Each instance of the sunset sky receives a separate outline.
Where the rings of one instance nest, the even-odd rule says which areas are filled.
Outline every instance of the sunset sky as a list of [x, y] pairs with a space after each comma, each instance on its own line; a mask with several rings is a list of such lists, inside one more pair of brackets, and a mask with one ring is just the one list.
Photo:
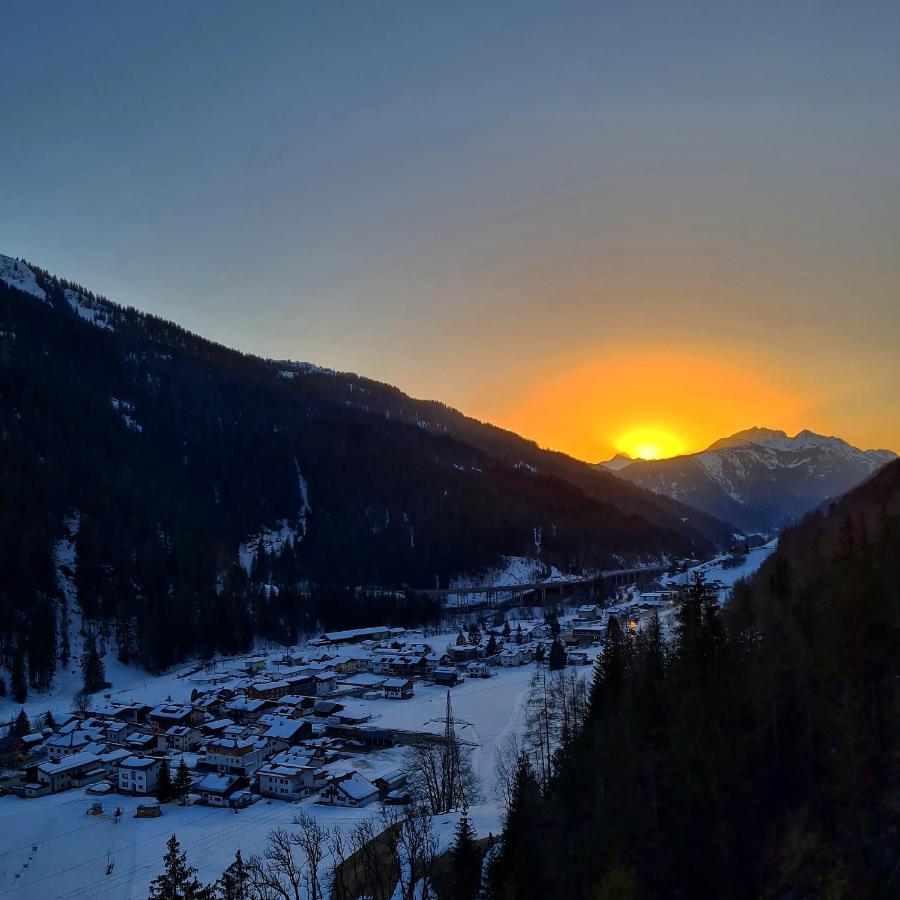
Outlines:
[[518, 3], [341, 3], [91, 4], [90, 18], [75, 3], [4, 2], [0, 82], [3, 104], [0, 150], [0, 253], [22, 256], [118, 300], [167, 317], [210, 338], [267, 356], [308, 360], [388, 381], [419, 397], [434, 398], [590, 461], [652, 445], [665, 454], [699, 450], [717, 438], [753, 425], [836, 434], [862, 446], [900, 448], [900, 11], [899, 3]]

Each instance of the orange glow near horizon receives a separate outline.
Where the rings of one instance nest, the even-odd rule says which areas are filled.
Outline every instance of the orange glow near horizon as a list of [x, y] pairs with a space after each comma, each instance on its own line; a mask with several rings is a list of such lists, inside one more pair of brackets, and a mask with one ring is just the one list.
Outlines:
[[679, 438], [667, 431], [655, 428], [640, 428], [621, 436], [616, 442], [617, 450], [635, 458], [649, 460], [671, 457], [684, 452], [684, 444]]
[[683, 351], [648, 349], [635, 353], [604, 354], [603, 360], [576, 364], [533, 386], [516, 405], [493, 411], [493, 422], [536, 440], [541, 446], [557, 449], [589, 462], [600, 462], [619, 452], [646, 459], [664, 458], [705, 449], [714, 440], [753, 426], [780, 428], [792, 433], [808, 426], [817, 399], [795, 379], [759, 374], [768, 370], [762, 363], [737, 357], [714, 356], [708, 349], [687, 348]]

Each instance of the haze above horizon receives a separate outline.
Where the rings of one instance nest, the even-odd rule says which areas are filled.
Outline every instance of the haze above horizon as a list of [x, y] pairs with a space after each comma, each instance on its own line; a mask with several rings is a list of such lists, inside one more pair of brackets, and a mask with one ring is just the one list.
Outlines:
[[900, 448], [900, 136], [900, 6], [888, 3], [731, 9], [712, 3], [677, 9], [668, 4], [491, 4], [342, 6], [282, 3], [207, 6], [98, 4], [91, 15], [71, 3], [5, 5], [6, 41], [0, 64], [5, 140], [0, 141], [0, 252], [22, 256], [118, 301], [166, 317], [216, 341], [274, 358], [304, 359], [386, 381], [595, 463], [621, 450], [655, 457], [695, 451], [751, 425], [837, 435], [862, 448]]

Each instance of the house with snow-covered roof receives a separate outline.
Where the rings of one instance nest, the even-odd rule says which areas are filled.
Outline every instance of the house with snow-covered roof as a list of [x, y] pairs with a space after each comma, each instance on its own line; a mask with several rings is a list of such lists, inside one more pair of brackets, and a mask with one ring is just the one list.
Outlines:
[[414, 688], [414, 683], [411, 679], [405, 678], [389, 678], [382, 684], [383, 694], [386, 699], [408, 699], [413, 696]]
[[227, 773], [239, 775], [249, 775], [256, 771], [263, 763], [266, 753], [266, 742], [259, 740], [223, 738], [217, 738], [207, 744], [206, 749], [205, 762], [208, 767], [216, 770], [221, 773]]
[[361, 807], [379, 799], [379, 790], [373, 783], [355, 770], [332, 778], [321, 790], [319, 796], [319, 802], [331, 805], [350, 807]]
[[168, 703], [163, 703], [148, 712], [147, 719], [154, 731], [164, 731], [172, 725], [196, 726], [203, 722], [203, 711], [193, 706]]
[[152, 793], [156, 788], [162, 760], [158, 758], [134, 755], [130, 755], [118, 761], [115, 768], [118, 789], [121, 793], [139, 795], [146, 795]]

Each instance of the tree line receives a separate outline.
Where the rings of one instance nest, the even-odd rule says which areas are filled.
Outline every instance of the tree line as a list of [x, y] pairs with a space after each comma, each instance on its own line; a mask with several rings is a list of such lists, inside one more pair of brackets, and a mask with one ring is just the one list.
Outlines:
[[812, 897], [847, 898], [896, 896], [900, 866], [900, 819], [897, 807], [900, 706], [900, 467], [893, 468], [824, 515], [816, 514], [783, 536], [779, 550], [750, 583], [739, 584], [724, 612], [701, 578], [681, 596], [672, 642], [665, 641], [658, 620], [637, 634], [610, 628], [598, 661], [581, 727], [536, 752], [533, 744], [506, 768], [509, 806], [501, 852], [491, 870], [493, 898]]

